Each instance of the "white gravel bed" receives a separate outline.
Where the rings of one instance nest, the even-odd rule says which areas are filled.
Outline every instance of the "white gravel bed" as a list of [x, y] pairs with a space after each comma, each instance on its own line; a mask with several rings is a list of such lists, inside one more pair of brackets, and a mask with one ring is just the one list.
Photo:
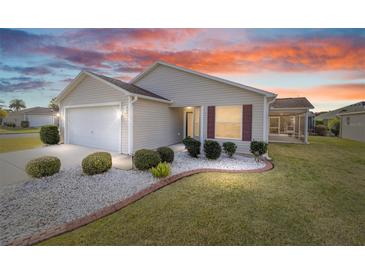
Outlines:
[[[115, 203], [131, 196], [137, 192], [146, 188], [157, 181], [148, 171], [126, 170], [113, 169], [103, 174], [91, 176], [83, 175], [81, 168], [64, 170], [53, 176], [29, 181], [23, 184], [3, 189], [0, 195], [0, 245], [4, 245], [13, 240], [30, 235], [51, 227], [66, 223], [90, 214], [102, 208]], [[219, 160], [208, 160], [204, 158], [192, 158], [185, 152], [179, 152], [175, 154], [175, 159], [171, 166], [173, 175], [189, 170], [203, 168], [209, 168], [243, 170], [255, 169], [263, 167], [265, 163], [257, 163], [251, 158], [239, 155], [229, 158], [223, 155]]]

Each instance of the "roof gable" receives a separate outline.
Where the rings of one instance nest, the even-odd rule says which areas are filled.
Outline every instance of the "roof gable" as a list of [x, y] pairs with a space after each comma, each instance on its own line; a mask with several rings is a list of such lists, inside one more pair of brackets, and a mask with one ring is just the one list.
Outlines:
[[271, 107], [274, 108], [307, 108], [311, 109], [315, 107], [309, 102], [309, 100], [305, 97], [297, 97], [295, 98], [278, 98], [272, 103]]
[[157, 66], [164, 66], [169, 68], [178, 70], [195, 75], [208, 79], [222, 83], [240, 88], [245, 90], [246, 91], [251, 91], [255, 93], [269, 97], [274, 97], [278, 96], [274, 93], [248, 86], [235, 82], [214, 76], [206, 74], [200, 72], [185, 68], [166, 63], [161, 61], [157, 61], [130, 81], [131, 84], [135, 84], [137, 82], [145, 76], [152, 72]]
[[172, 102], [158, 95], [136, 86], [132, 84], [126, 83], [117, 79], [112, 78], [87, 71], [81, 71], [73, 81], [67, 85], [65, 89], [57, 96], [56, 101], [58, 103], [65, 98], [69, 94], [88, 76], [98, 80], [110, 86], [120, 92], [128, 96], [136, 96], [147, 99], [159, 101], [167, 103], [171, 103]]

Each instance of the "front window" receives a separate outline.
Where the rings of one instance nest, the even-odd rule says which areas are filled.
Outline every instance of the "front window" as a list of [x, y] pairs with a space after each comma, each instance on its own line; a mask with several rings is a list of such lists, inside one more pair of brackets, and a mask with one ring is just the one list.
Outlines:
[[241, 135], [242, 131], [241, 127], [242, 125], [242, 106], [216, 106], [215, 125], [215, 138], [232, 139], [241, 139]]

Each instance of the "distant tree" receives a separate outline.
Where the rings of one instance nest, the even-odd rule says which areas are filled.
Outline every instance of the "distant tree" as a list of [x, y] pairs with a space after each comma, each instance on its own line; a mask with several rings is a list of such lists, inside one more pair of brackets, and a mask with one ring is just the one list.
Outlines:
[[22, 110], [20, 109], [26, 108], [26, 105], [24, 101], [20, 99], [14, 99], [10, 101], [10, 103], [9, 108], [14, 110], [17, 111]]
[[340, 122], [339, 118], [335, 118], [330, 121], [328, 126], [331, 132], [336, 136], [340, 135], [339, 134], [340, 128]]
[[6, 110], [0, 108], [0, 126], [2, 123], [3, 119], [7, 117], [8, 113]]
[[59, 106], [55, 103], [56, 97], [54, 97], [54, 99], [53, 97], [49, 103], [48, 107], [54, 110], [54, 111], [58, 111], [59, 110]]

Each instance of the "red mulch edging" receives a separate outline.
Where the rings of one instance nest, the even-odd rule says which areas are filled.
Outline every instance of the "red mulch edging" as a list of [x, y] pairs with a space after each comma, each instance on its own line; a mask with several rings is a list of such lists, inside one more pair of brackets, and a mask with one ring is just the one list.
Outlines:
[[89, 215], [72, 221], [65, 224], [53, 227], [36, 234], [18, 239], [17, 239], [7, 244], [10, 245], [32, 245], [64, 233], [69, 232], [113, 213], [139, 200], [145, 196], [179, 180], [185, 177], [200, 173], [211, 172], [234, 173], [258, 173], [267, 171], [272, 169], [273, 165], [270, 161], [264, 160], [266, 165], [263, 168], [251, 170], [236, 170], [214, 169], [199, 169], [183, 172], [161, 180], [147, 188], [138, 192], [126, 199], [109, 206], [103, 208]]

